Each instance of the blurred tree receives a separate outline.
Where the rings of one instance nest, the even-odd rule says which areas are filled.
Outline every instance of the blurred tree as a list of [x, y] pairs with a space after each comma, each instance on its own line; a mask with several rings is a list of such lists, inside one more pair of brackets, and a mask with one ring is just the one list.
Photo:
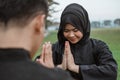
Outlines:
[[106, 27], [111, 27], [111, 25], [112, 21], [110, 20], [104, 20], [103, 25]]
[[58, 3], [53, 0], [48, 0], [49, 4], [49, 10], [48, 17], [46, 21], [46, 30], [47, 28], [47, 27], [51, 25], [53, 22], [53, 21], [49, 19], [51, 18], [53, 13], [58, 12], [58, 11], [54, 9], [56, 8], [52, 6], [55, 5], [59, 5], [59, 3]]
[[115, 19], [114, 22], [115, 26], [120, 26], [120, 19], [118, 18], [119, 19]]
[[98, 21], [92, 21], [91, 23], [91, 27], [94, 28], [99, 28], [100, 26], [100, 22]]

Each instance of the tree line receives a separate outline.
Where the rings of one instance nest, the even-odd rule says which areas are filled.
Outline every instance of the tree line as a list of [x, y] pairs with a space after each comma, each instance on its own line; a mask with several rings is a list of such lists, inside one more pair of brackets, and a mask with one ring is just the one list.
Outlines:
[[107, 27], [120, 27], [120, 18], [118, 18], [114, 20], [110, 20], [98, 21], [92, 21], [91, 23], [91, 27], [94, 28]]

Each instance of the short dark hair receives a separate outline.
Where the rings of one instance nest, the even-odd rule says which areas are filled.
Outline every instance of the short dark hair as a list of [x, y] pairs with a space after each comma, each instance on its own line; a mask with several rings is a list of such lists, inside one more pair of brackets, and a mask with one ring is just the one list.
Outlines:
[[15, 19], [16, 20], [20, 20], [26, 18], [26, 19], [29, 18], [39, 12], [43, 14], [47, 15], [48, 11], [48, 6], [47, 2], [48, 4], [47, 0], [0, 0], [0, 22], [2, 22], [6, 24], [10, 21], [9, 20]]

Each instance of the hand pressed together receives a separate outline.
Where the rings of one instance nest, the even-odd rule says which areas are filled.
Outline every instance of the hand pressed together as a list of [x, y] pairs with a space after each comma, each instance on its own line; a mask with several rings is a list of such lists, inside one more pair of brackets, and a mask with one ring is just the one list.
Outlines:
[[42, 48], [42, 52], [40, 58], [36, 60], [36, 61], [46, 67], [50, 68], [54, 68], [53, 60], [52, 55], [52, 47], [51, 49], [52, 46], [50, 42], [45, 42], [47, 43], [43, 44]]
[[65, 44], [65, 48], [63, 57], [62, 64], [61, 64], [57, 66], [65, 70], [67, 69], [74, 72], [79, 73], [79, 66], [75, 64], [73, 56], [71, 52], [70, 45], [68, 41], [66, 41]]
[[[79, 73], [79, 66], [75, 64], [73, 56], [71, 52], [70, 45], [68, 41], [66, 41], [65, 44], [65, 48], [63, 56], [62, 64], [56, 66], [64, 70], [68, 69], [69, 70], [74, 72]], [[38, 59], [36, 61], [46, 67], [50, 68], [54, 68], [55, 67], [53, 62], [52, 53], [52, 44], [51, 46], [50, 42], [47, 42], [43, 45], [42, 50], [41, 57]]]

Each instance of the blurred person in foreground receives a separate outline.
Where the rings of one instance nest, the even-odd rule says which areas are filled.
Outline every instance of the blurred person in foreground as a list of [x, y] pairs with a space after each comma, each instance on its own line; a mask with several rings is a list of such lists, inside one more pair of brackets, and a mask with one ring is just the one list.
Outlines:
[[[42, 80], [72, 80], [68, 73], [65, 72], [65, 71], [58, 69], [59, 70], [53, 69], [49, 69], [45, 67], [42, 65], [36, 63], [31, 60], [34, 55], [38, 49], [44, 37], [44, 32], [45, 20], [47, 16], [48, 10], [48, 4], [47, 0], [0, 0], [0, 80]], [[44, 46], [49, 50], [51, 45], [50, 43], [49, 43]], [[44, 63], [47, 63], [46, 59], [45, 61], [44, 59]]]
[[[81, 5], [74, 3], [67, 6], [62, 13], [61, 18], [60, 25], [58, 31], [58, 41], [52, 45], [52, 54], [53, 62], [50, 63], [54, 63], [55, 67], [58, 67], [64, 70], [69, 71], [72, 76], [75, 80], [116, 80], [117, 78], [117, 64], [114, 58], [113, 57], [112, 53], [109, 48], [107, 44], [104, 42], [103, 41], [91, 38], [90, 37], [90, 24], [89, 17], [87, 12]], [[40, 59], [48, 55], [41, 56], [38, 60], [41, 63]]]

